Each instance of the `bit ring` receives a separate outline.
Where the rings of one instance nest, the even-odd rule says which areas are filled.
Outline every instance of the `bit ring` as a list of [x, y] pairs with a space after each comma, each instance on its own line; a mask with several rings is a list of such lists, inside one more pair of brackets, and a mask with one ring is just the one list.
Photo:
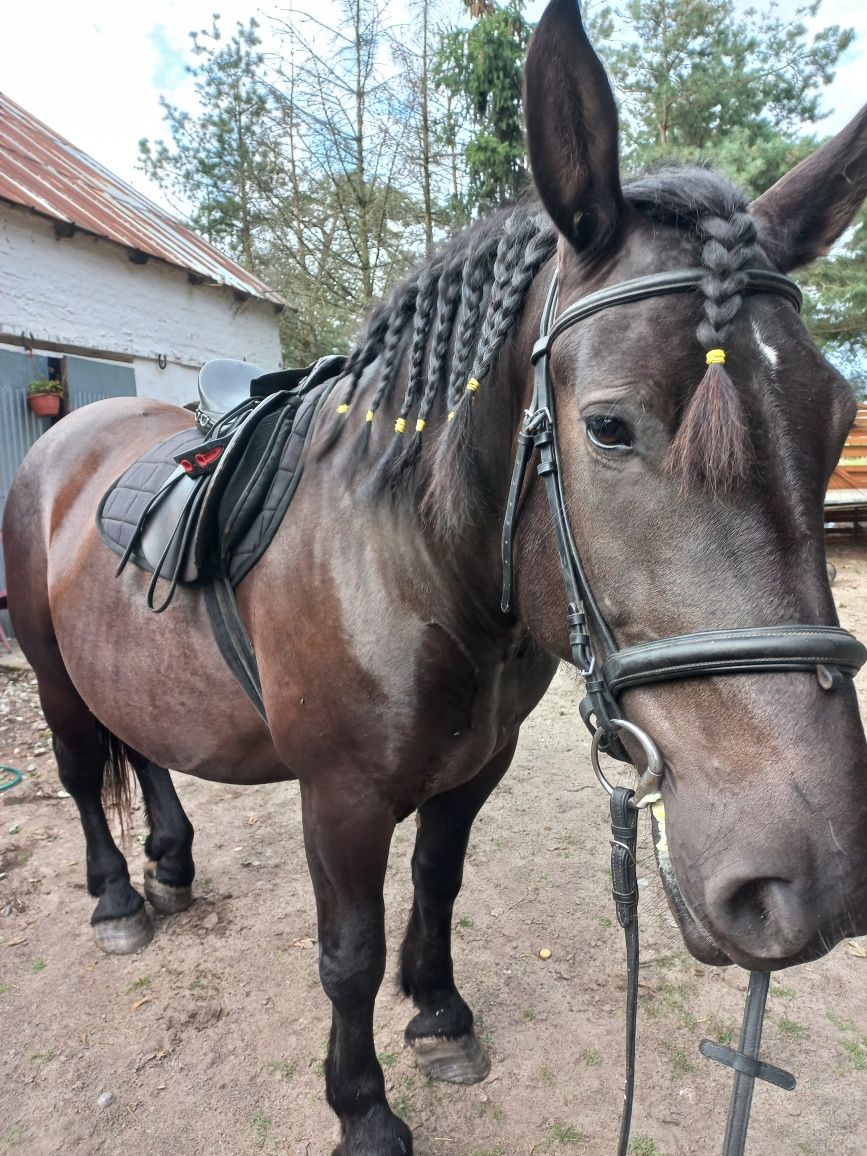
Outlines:
[[[642, 798], [647, 797], [648, 791], [656, 793], [664, 773], [664, 762], [657, 746], [647, 733], [635, 724], [623, 719], [610, 719], [612, 726], [626, 731], [637, 739], [647, 760], [647, 767], [640, 777], [639, 790], [643, 787]], [[592, 766], [598, 780], [609, 796], [613, 794], [613, 786], [604, 774], [599, 761], [600, 746], [605, 733], [602, 727], [597, 727], [592, 737], [590, 757]]]

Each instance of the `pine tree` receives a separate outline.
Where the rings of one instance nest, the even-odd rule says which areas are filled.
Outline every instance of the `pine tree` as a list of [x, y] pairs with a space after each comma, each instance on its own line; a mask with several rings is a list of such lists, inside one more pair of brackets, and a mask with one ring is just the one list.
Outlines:
[[140, 166], [169, 196], [174, 197], [194, 228], [212, 242], [225, 249], [249, 270], [257, 273], [260, 259], [257, 239], [263, 225], [264, 205], [283, 165], [272, 128], [276, 112], [273, 96], [263, 77], [264, 70], [257, 22], [239, 23], [234, 34], [225, 41], [216, 15], [211, 29], [190, 33], [195, 64], [187, 68], [194, 79], [199, 110], [190, 112], [161, 101], [171, 142], [140, 140]]
[[523, 17], [523, 0], [511, 0], [503, 6], [490, 0], [465, 0], [470, 15], [476, 18], [470, 28], [452, 31], [442, 38], [435, 70], [436, 85], [451, 97], [450, 117], [444, 126], [444, 139], [456, 152], [462, 142], [469, 184], [463, 196], [465, 210], [481, 210], [517, 196], [527, 184], [528, 176], [524, 142], [522, 94], [523, 64], [533, 26]]

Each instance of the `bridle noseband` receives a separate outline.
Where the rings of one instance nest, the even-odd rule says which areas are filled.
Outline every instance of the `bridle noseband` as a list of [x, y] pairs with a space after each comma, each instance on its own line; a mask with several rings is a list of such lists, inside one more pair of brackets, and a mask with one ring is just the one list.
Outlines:
[[[715, 630], [669, 637], [623, 649], [617, 646], [588, 581], [567, 517], [556, 425], [556, 412], [548, 358], [553, 341], [569, 328], [607, 308], [671, 294], [698, 290], [707, 271], [694, 268], [654, 274], [619, 283], [582, 297], [557, 315], [558, 281], [555, 271], [542, 314], [539, 339], [531, 352], [535, 371], [533, 399], [520, 432], [502, 532], [502, 611], [512, 610], [514, 539], [523, 485], [532, 454], [538, 452], [537, 472], [544, 479], [559, 561], [567, 596], [567, 618], [572, 661], [585, 681], [585, 696], [579, 707], [583, 720], [594, 734], [593, 763], [602, 783], [612, 791], [597, 763], [600, 749], [623, 761], [631, 761], [619, 737], [625, 728], [641, 743], [649, 764], [636, 791], [635, 806], [643, 806], [658, 798], [663, 762], [652, 740], [632, 724], [625, 726], [617, 700], [624, 690], [659, 682], [727, 674], [813, 670], [826, 690], [836, 690], [866, 662], [867, 650], [851, 633], [837, 626], [791, 625]], [[777, 293], [800, 311], [803, 296], [794, 281], [772, 270], [748, 268], [738, 274], [746, 281], [741, 293]], [[602, 662], [594, 647], [601, 647]]]

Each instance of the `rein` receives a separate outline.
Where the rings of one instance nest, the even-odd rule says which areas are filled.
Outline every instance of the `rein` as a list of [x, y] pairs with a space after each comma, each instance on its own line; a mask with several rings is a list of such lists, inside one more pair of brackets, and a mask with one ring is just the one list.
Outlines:
[[[573, 325], [611, 307], [700, 288], [706, 271], [695, 267], [631, 279], [584, 296], [557, 315], [558, 281], [555, 270], [541, 318], [540, 335], [531, 353], [535, 376], [532, 402], [520, 431], [502, 531], [502, 612], [509, 613], [513, 606], [514, 540], [527, 471], [534, 453], [538, 455], [537, 473], [544, 481], [560, 566], [566, 592], [571, 658], [585, 682], [585, 695], [578, 709], [592, 735], [591, 760], [596, 775], [610, 797], [612, 828], [612, 885], [618, 920], [625, 932], [627, 953], [626, 1079], [617, 1156], [625, 1156], [628, 1147], [634, 1088], [639, 949], [635, 853], [639, 809], [655, 803], [661, 808], [664, 759], [651, 736], [624, 718], [618, 700], [622, 691], [659, 682], [731, 674], [812, 670], [825, 691], [840, 689], [867, 662], [867, 650], [848, 630], [834, 626], [792, 624], [706, 631], [663, 638], [619, 649], [589, 583], [570, 527], [564, 494], [549, 357], [554, 340]], [[736, 1075], [723, 1156], [741, 1156], [744, 1150], [754, 1080], [758, 1077], [788, 1088], [795, 1087], [792, 1076], [757, 1059], [769, 974], [753, 972], [751, 978], [739, 1051], [703, 1040], [702, 1053], [735, 1069]], [[646, 762], [635, 791], [610, 785], [598, 760], [601, 751], [623, 762], [632, 762], [621, 737], [624, 732], [639, 744]], [[742, 293], [776, 293], [800, 311], [803, 296], [794, 281], [772, 270], [751, 268], [739, 271], [745, 283]]]

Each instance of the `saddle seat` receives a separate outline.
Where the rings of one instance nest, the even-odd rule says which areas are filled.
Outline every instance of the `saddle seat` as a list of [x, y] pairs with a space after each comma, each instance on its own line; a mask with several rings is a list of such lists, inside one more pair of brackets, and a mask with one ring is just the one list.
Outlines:
[[338, 374], [346, 361], [342, 356], [334, 355], [319, 360], [306, 367], [267, 372], [249, 362], [226, 358], [212, 359], [203, 365], [198, 374], [199, 403], [196, 416], [197, 424], [204, 430], [210, 429], [229, 413], [251, 399], [261, 399], [275, 392], [284, 391], [295, 392], [301, 389], [309, 389], [319, 382]]
[[204, 429], [210, 428], [229, 412], [250, 398], [251, 383], [267, 372], [252, 363], [228, 358], [220, 358], [208, 361], [201, 368], [198, 375], [199, 404], [196, 416], [197, 424]]
[[[206, 364], [200, 373], [201, 408], [196, 427], [185, 429], [158, 444], [129, 467], [103, 497], [97, 515], [97, 525], [105, 543], [121, 557], [118, 574], [130, 561], [153, 574], [147, 593], [148, 608], [161, 613], [169, 605], [178, 583], [206, 583], [223, 576], [235, 588], [269, 545], [297, 487], [315, 417], [346, 361], [341, 357], [326, 357], [308, 367], [265, 374], [249, 363], [224, 359]], [[159, 579], [169, 583], [163, 603], [154, 605]], [[229, 402], [236, 402], [226, 413], [219, 412]]]

